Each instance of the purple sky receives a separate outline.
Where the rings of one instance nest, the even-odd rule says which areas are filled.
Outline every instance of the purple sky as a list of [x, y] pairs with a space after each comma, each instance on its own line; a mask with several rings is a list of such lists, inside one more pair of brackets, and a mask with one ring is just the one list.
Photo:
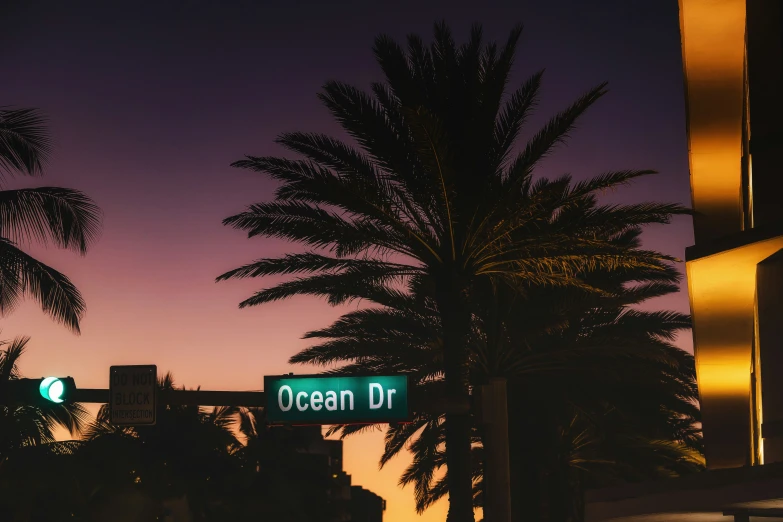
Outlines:
[[[576, 179], [616, 169], [653, 168], [662, 173], [610, 196], [614, 201], [662, 200], [690, 204], [677, 1], [557, 0], [534, 2], [418, 2], [249, 2], [153, 2], [26, 1], [0, 7], [0, 72], [0, 105], [38, 106], [50, 116], [56, 147], [45, 178], [14, 182], [26, 185], [58, 185], [82, 189], [96, 199], [106, 213], [103, 237], [87, 258], [32, 246], [29, 250], [69, 275], [84, 293], [89, 309], [79, 338], [49, 320], [30, 302], [0, 323], [4, 339], [25, 333], [33, 338], [22, 369], [27, 375], [70, 374], [83, 387], [107, 387], [110, 364], [157, 364], [160, 371], [172, 370], [178, 382], [210, 389], [260, 389], [262, 375], [309, 369], [287, 367], [286, 359], [307, 344], [298, 338], [307, 330], [323, 326], [342, 312], [316, 300], [305, 298], [239, 311], [236, 303], [267, 283], [258, 280], [213, 284], [216, 275], [255, 258], [285, 253], [286, 243], [261, 239], [250, 240], [220, 223], [247, 204], [268, 199], [274, 186], [260, 175], [228, 167], [243, 156], [281, 153], [272, 141], [278, 133], [291, 130], [335, 132], [335, 126], [314, 96], [325, 80], [338, 79], [364, 87], [380, 77], [371, 52], [373, 37], [384, 31], [398, 38], [414, 31], [429, 39], [433, 22], [444, 18], [462, 41], [472, 21], [482, 22], [487, 38], [503, 40], [515, 22], [526, 24], [511, 85], [546, 67], [542, 102], [529, 131], [590, 87], [607, 79], [611, 91], [583, 120], [569, 143], [543, 164], [542, 174], [572, 173]], [[382, 441], [378, 434], [348, 440], [345, 465], [355, 481], [389, 499], [386, 522], [411, 520], [413, 491], [399, 491], [396, 484], [404, 459], [377, 473], [375, 467]], [[673, 225], [648, 229], [646, 245], [680, 257], [693, 241], [690, 219], [681, 217]], [[684, 292], [654, 304], [688, 312], [688, 303]], [[420, 520], [441, 520], [445, 506], [439, 505]]]

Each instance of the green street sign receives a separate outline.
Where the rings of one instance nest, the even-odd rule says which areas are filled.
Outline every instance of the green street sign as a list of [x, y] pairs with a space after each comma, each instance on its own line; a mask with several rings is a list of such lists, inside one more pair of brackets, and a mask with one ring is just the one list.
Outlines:
[[267, 405], [266, 411], [267, 421], [272, 424], [352, 424], [400, 422], [409, 420], [408, 401], [408, 379], [406, 375], [346, 377], [310, 375], [292, 376], [264, 376], [264, 387]]

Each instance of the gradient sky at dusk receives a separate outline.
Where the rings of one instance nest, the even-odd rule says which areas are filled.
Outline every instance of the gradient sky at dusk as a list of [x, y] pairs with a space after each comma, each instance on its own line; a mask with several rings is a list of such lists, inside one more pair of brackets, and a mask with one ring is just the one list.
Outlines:
[[[262, 375], [315, 370], [287, 365], [287, 358], [308, 344], [299, 338], [305, 331], [326, 325], [347, 308], [332, 308], [317, 299], [302, 298], [238, 311], [237, 302], [275, 280], [214, 283], [216, 275], [253, 259], [286, 253], [288, 246], [280, 241], [247, 237], [221, 225], [221, 219], [270, 196], [275, 184], [258, 174], [228, 167], [243, 156], [282, 153], [272, 140], [280, 132], [294, 130], [333, 132], [337, 129], [314, 95], [326, 79], [339, 79], [365, 88], [380, 76], [371, 51], [373, 38], [382, 31], [399, 38], [416, 31], [429, 40], [433, 21], [445, 19], [462, 41], [472, 21], [482, 22], [488, 38], [503, 40], [515, 22], [526, 24], [511, 86], [546, 67], [542, 102], [530, 130], [593, 85], [608, 79], [610, 91], [581, 122], [570, 143], [542, 165], [541, 174], [571, 173], [578, 178], [618, 169], [653, 168], [662, 173], [609, 196], [614, 201], [665, 200], [690, 204], [677, 0], [474, 1], [461, 8], [457, 2], [236, 1], [230, 2], [62, 2], [10, 1], [0, 7], [0, 105], [36, 106], [49, 115], [56, 146], [45, 178], [16, 180], [14, 185], [77, 187], [96, 199], [106, 215], [101, 240], [86, 257], [34, 246], [27, 250], [69, 275], [83, 293], [89, 306], [81, 336], [75, 336], [43, 315], [32, 301], [1, 322], [3, 338], [31, 334], [30, 349], [21, 366], [27, 376], [71, 374], [82, 387], [106, 387], [111, 364], [157, 364], [160, 372], [172, 370], [178, 383], [210, 389], [261, 389]], [[406, 460], [400, 458], [379, 473], [376, 463], [383, 445], [380, 433], [350, 438], [346, 443], [346, 469], [356, 483], [380, 493], [388, 501], [387, 522], [444, 520], [444, 502], [418, 519], [413, 514], [413, 493], [395, 486]], [[646, 245], [680, 257], [693, 241], [690, 219], [680, 218], [673, 225], [652, 227], [645, 235]], [[689, 311], [685, 286], [679, 295], [656, 301], [655, 306]]]

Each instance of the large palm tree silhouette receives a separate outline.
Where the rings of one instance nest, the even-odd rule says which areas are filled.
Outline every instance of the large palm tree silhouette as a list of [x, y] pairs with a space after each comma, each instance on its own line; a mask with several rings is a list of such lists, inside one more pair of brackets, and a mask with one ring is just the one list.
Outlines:
[[72, 282], [64, 275], [27, 254], [20, 248], [20, 244], [35, 241], [85, 253], [96, 238], [100, 229], [100, 210], [89, 197], [77, 190], [54, 187], [42, 187], [9, 190], [5, 188], [8, 176], [40, 176], [43, 172], [43, 165], [50, 151], [50, 139], [43, 117], [36, 108], [12, 109], [0, 107], [0, 316], [11, 312], [22, 297], [28, 295], [36, 299], [46, 313], [75, 332], [79, 333], [79, 322], [85, 311], [84, 300]]
[[[243, 308], [297, 295], [318, 295], [335, 304], [354, 299], [374, 299], [380, 285], [430, 289], [443, 330], [443, 367], [446, 393], [452, 401], [467, 402], [469, 391], [468, 339], [471, 322], [471, 300], [477, 292], [500, 286], [520, 287], [531, 283], [585, 286], [578, 274], [589, 268], [641, 266], [661, 270], [668, 257], [638, 249], [622, 249], [603, 239], [641, 222], [667, 222], [680, 206], [653, 204], [599, 206], [587, 215], [579, 209], [599, 192], [653, 172], [649, 171], [610, 172], [583, 182], [573, 182], [568, 175], [552, 180], [534, 180], [535, 166], [569, 135], [579, 117], [606, 92], [604, 83], [595, 87], [554, 117], [524, 144], [518, 144], [520, 131], [537, 102], [543, 73], [536, 73], [510, 94], [505, 91], [522, 28], [515, 28], [504, 45], [484, 44], [480, 27], [474, 27], [467, 43], [457, 46], [446, 24], [437, 24], [431, 46], [412, 34], [405, 48], [386, 35], [375, 40], [374, 52], [386, 82], [373, 84], [371, 94], [341, 82], [327, 82], [318, 96], [358, 147], [323, 134], [291, 132], [280, 135], [277, 142], [305, 159], [249, 156], [233, 165], [263, 173], [280, 182], [274, 201], [255, 204], [223, 222], [252, 236], [285, 238], [313, 250], [271, 259], [262, 259], [223, 274], [218, 280], [284, 274], [305, 275], [260, 291], [240, 304]], [[449, 471], [449, 522], [472, 522], [471, 419], [463, 414], [447, 415], [445, 438]]]

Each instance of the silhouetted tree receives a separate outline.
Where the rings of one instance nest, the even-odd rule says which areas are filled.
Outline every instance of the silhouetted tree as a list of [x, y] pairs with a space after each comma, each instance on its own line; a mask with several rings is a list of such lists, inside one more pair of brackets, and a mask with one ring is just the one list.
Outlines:
[[[88, 422], [89, 413], [79, 404], [64, 404], [42, 403], [38, 405], [0, 405], [0, 519], [5, 520], [23, 521], [30, 520], [33, 513], [48, 515], [65, 513], [69, 518], [74, 507], [84, 500], [69, 481], [59, 479], [70, 475], [74, 463], [71, 457], [78, 443], [73, 441], [55, 442], [55, 428], [64, 427], [73, 435], [79, 435]], [[0, 342], [0, 346], [6, 346], [5, 350], [0, 350], [0, 390], [8, 382], [21, 378], [18, 363], [25, 351], [29, 338], [21, 337], [13, 340]], [[56, 516], [50, 520], [61, 519]]]
[[[237, 419], [237, 407], [217, 407], [210, 410], [197, 406], [174, 406], [159, 403], [155, 425], [126, 428], [113, 426], [110, 422], [110, 412], [107, 405], [102, 406], [95, 421], [86, 431], [86, 443], [80, 451], [81, 462], [93, 470], [93, 476], [99, 477], [99, 487], [108, 487], [107, 496], [119, 491], [132, 492], [134, 488], [144, 492], [161, 505], [165, 502], [180, 498], [185, 498], [195, 521], [209, 516], [215, 507], [213, 503], [222, 503], [224, 482], [237, 470], [237, 464], [231, 455], [241, 446], [232, 431]], [[170, 372], [160, 379], [158, 385], [160, 390], [174, 390], [176, 385]]]
[[89, 197], [77, 190], [54, 187], [43, 187], [23, 189], [5, 189], [7, 178], [15, 175], [36, 176], [43, 174], [43, 166], [50, 149], [50, 140], [44, 119], [36, 109], [16, 109], [0, 108], [0, 198], [0, 315], [8, 314], [25, 294], [37, 299], [45, 312], [74, 331], [79, 333], [79, 322], [85, 311], [85, 304], [78, 290], [66, 276], [30, 256], [18, 247], [20, 243], [35, 241], [73, 250], [83, 254], [97, 237], [100, 227], [99, 209]]
[[[514, 28], [505, 45], [483, 44], [481, 28], [474, 26], [467, 44], [457, 45], [445, 24], [438, 24], [430, 47], [416, 35], [409, 36], [406, 50], [388, 36], [376, 38], [374, 51], [386, 80], [372, 85], [372, 95], [340, 82], [327, 82], [318, 97], [359, 147], [325, 135], [301, 132], [284, 133], [276, 141], [305, 159], [250, 156], [232, 165], [265, 173], [281, 183], [274, 201], [255, 204], [223, 222], [252, 236], [284, 238], [317, 250], [260, 260], [221, 275], [218, 280], [284, 274], [306, 275], [261, 291], [239, 304], [243, 308], [297, 295], [323, 296], [333, 305], [353, 299], [375, 299], [379, 285], [395, 284], [429, 288], [442, 328], [442, 367], [446, 392], [452, 400], [466, 400], [469, 392], [468, 339], [471, 327], [471, 303], [476, 293], [500, 286], [521, 287], [532, 283], [559, 286], [585, 286], [579, 275], [588, 268], [644, 267], [661, 271], [669, 257], [639, 249], [619, 248], [605, 239], [639, 223], [664, 222], [682, 209], [676, 205], [647, 204], [595, 207], [590, 214], [580, 210], [595, 194], [652, 172], [648, 171], [611, 172], [580, 183], [566, 176], [553, 180], [533, 180], [534, 167], [565, 139], [579, 117], [607, 91], [602, 83], [557, 115], [520, 147], [517, 138], [537, 99], [543, 73], [537, 73], [507, 96], [506, 88], [521, 28]], [[445, 439], [449, 474], [449, 522], [473, 521], [471, 470], [471, 420], [467, 415], [447, 415]]]
[[34, 522], [50, 520], [72, 520], [76, 522], [82, 522], [89, 493], [80, 488], [78, 482], [73, 478], [78, 466], [75, 455], [80, 443], [76, 441], [61, 441], [32, 446], [26, 446], [16, 451], [0, 465], [0, 519], [17, 522]]
[[[72, 435], [79, 435], [88, 421], [88, 414], [79, 403], [43, 403], [39, 405], [0, 405], [0, 464], [20, 449], [31, 446], [38, 446], [55, 441], [54, 430], [58, 427], [66, 428]], [[29, 337], [19, 337], [10, 342], [6, 341], [0, 342], [0, 346], [6, 346], [0, 353], [0, 389], [5, 383], [21, 378], [18, 363], [25, 351], [25, 347], [29, 341]]]

